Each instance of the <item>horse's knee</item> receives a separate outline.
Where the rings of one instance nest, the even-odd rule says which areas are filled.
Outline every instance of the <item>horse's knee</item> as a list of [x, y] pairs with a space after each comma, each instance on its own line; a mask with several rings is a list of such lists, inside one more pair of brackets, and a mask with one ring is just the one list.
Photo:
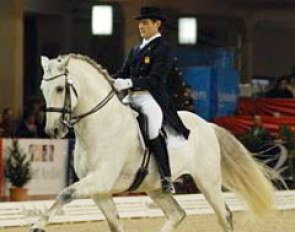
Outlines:
[[65, 204], [69, 203], [73, 200], [75, 199], [75, 189], [73, 188], [68, 188], [64, 189], [57, 197], [57, 200]]
[[184, 220], [186, 216], [186, 212], [182, 209], [181, 208], [180, 212], [175, 221], [176, 221], [175, 226], [177, 226]]
[[183, 221], [187, 215], [185, 211], [185, 210], [182, 209], [181, 212], [181, 216], [179, 220], [179, 223]]

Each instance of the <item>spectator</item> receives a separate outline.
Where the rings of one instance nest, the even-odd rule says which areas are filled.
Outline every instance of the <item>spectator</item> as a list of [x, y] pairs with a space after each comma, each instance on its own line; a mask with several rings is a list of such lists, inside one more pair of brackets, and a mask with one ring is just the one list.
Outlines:
[[249, 131], [240, 137], [241, 142], [246, 146], [249, 151], [254, 152], [259, 152], [270, 146], [273, 142], [273, 141], [272, 137], [270, 133], [263, 125], [262, 120], [260, 115], [255, 115], [253, 118], [253, 124]]
[[294, 98], [295, 96], [295, 73], [293, 74], [292, 74], [289, 76], [287, 88], [293, 95]]
[[35, 115], [33, 112], [29, 112], [24, 114], [23, 118], [20, 123], [17, 129], [16, 133], [16, 137], [25, 138], [33, 138], [38, 137], [37, 130], [36, 120]]
[[44, 105], [43, 101], [39, 98], [37, 97], [33, 97], [33, 98], [29, 100], [28, 108], [25, 110], [27, 110], [36, 114], [36, 117], [37, 115], [41, 110], [42, 112], [43, 105]]
[[267, 142], [272, 140], [270, 133], [263, 125], [262, 120], [260, 115], [254, 115], [253, 120], [253, 125], [250, 130], [249, 133], [261, 140]]
[[291, 91], [287, 89], [288, 84], [288, 81], [286, 77], [281, 77], [277, 82], [274, 88], [268, 91], [265, 95], [265, 97], [272, 98], [293, 98], [293, 95]]
[[41, 111], [41, 110], [37, 112], [36, 111], [35, 116], [37, 129], [37, 133], [38, 137], [43, 138], [44, 138], [48, 137], [45, 132], [44, 127], [45, 129], [45, 115], [44, 111]]
[[1, 113], [0, 114], [0, 137], [1, 137], [4, 131], [3, 124], [3, 117]]
[[46, 138], [47, 136], [45, 133], [44, 129], [45, 127], [45, 114], [43, 108], [44, 110], [44, 103], [41, 98], [35, 96], [30, 99], [28, 104], [25, 110], [25, 112], [30, 112], [30, 114], [34, 114], [35, 118], [35, 124], [37, 128], [37, 137], [42, 138]]
[[8, 107], [3, 110], [2, 118], [3, 116], [3, 132], [2, 136], [5, 137], [13, 137], [15, 132], [16, 126], [16, 121], [14, 119], [14, 113], [12, 109], [13, 108]]

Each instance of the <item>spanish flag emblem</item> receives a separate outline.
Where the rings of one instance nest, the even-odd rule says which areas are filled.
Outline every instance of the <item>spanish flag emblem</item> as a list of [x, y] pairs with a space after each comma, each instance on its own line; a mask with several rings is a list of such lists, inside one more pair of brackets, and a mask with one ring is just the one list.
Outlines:
[[150, 64], [150, 57], [148, 56], [147, 55], [144, 59], [144, 63], [146, 64]]

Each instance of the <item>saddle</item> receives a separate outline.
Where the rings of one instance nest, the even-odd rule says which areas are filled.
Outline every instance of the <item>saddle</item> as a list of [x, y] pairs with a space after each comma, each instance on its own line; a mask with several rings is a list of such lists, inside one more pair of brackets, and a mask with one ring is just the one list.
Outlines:
[[132, 107], [130, 105], [131, 109], [137, 113], [137, 117], [136, 117], [138, 125], [139, 133], [139, 139], [141, 143], [141, 145], [144, 151], [144, 153], [141, 164], [138, 170], [132, 183], [126, 192], [130, 192], [136, 190], [141, 184], [144, 180], [146, 176], [148, 173], [148, 166], [150, 161], [151, 153], [147, 146], [148, 144], [148, 135], [147, 118], [146, 116]]
[[[141, 164], [136, 174], [133, 182], [129, 188], [128, 187], [128, 192], [136, 190], [144, 180], [146, 176], [148, 173], [148, 167], [151, 155], [150, 149], [149, 149], [148, 126], [147, 117], [142, 113], [130, 105], [129, 106], [134, 112], [135, 113], [138, 125], [138, 134], [144, 154], [142, 160]], [[169, 128], [164, 125], [161, 129], [161, 133], [164, 138], [166, 139], [167, 147], [167, 148], [174, 149], [181, 146], [181, 147], [185, 145], [187, 140], [181, 136], [174, 133]]]
[[[143, 150], [147, 150], [149, 141], [148, 136], [148, 126], [147, 117], [137, 109], [133, 107], [128, 103], [122, 103], [130, 107], [133, 112], [134, 118], [136, 118], [138, 131], [138, 136]], [[165, 138], [168, 150], [172, 150], [180, 148], [186, 145], [187, 141], [183, 136], [179, 134], [173, 129], [168, 125], [164, 124], [162, 127], [160, 132], [164, 138]]]
[[144, 149], [147, 147], [148, 147], [148, 126], [147, 117], [142, 113], [134, 108], [130, 106], [132, 109], [133, 110], [138, 114], [136, 118], [138, 123], [139, 132], [139, 136], [143, 139], [141, 139], [144, 143], [142, 145]]

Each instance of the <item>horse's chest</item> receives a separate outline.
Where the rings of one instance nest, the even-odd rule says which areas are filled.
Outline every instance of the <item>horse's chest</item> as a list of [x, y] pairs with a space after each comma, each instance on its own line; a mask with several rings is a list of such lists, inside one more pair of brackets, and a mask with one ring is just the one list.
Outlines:
[[87, 175], [89, 171], [89, 159], [85, 158], [87, 157], [87, 155], [86, 151], [80, 148], [79, 150], [79, 148], [75, 151], [74, 158], [74, 167], [75, 171], [79, 178], [83, 178], [83, 177], [87, 176]]

